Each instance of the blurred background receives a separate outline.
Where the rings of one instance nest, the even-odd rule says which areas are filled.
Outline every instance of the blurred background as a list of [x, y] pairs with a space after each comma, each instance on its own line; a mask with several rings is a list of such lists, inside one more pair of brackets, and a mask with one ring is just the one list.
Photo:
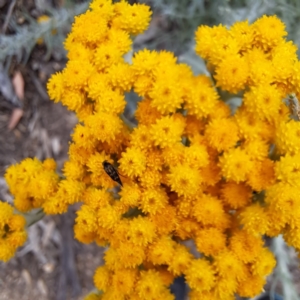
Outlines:
[[[59, 104], [55, 104], [49, 100], [46, 89], [46, 82], [52, 74], [63, 69], [66, 63], [66, 54], [63, 47], [63, 42], [70, 29], [74, 16], [86, 11], [90, 1], [60, 0], [0, 0], [0, 200], [12, 202], [3, 177], [6, 168], [26, 157], [36, 157], [42, 160], [52, 156], [57, 162], [59, 171], [67, 157], [68, 146], [72, 129], [77, 122], [76, 116]], [[15, 258], [6, 264], [0, 262], [0, 300], [31, 299], [47, 300], [82, 299], [93, 287], [93, 272], [102, 262], [103, 250], [95, 245], [85, 245], [77, 243], [73, 238], [74, 208], [64, 215], [44, 218], [29, 228], [27, 244], [19, 250]], [[171, 51], [177, 55], [180, 62], [185, 62], [191, 66], [195, 74], [207, 73], [205, 64], [194, 52], [194, 32], [199, 25], [217, 25], [221, 23], [228, 26], [237, 21], [248, 19], [250, 23], [265, 14], [270, 15], [276, 14], [286, 25], [288, 40], [292, 40], [299, 48], [300, 41], [300, 1], [294, 0], [261, 1], [225, 0], [154, 0], [152, 1], [127, 1], [131, 3], [146, 3], [152, 7], [153, 13], [151, 24], [145, 33], [135, 38], [133, 52], [128, 54], [129, 58], [134, 52], [144, 48]], [[278, 266], [269, 280], [265, 290], [282, 294], [290, 292], [288, 300], [298, 299], [300, 292], [300, 274], [297, 254], [286, 246], [280, 238], [275, 242], [269, 241], [277, 256]], [[133, 114], [136, 98], [128, 96], [127, 114]], [[178, 300], [185, 299], [185, 296], [178, 296]]]

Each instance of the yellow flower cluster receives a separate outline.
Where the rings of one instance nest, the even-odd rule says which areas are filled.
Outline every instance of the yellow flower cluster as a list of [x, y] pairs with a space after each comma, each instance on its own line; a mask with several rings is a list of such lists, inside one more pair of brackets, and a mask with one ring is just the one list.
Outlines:
[[[141, 4], [129, 5], [125, 0], [114, 4], [109, 0], [94, 0], [85, 14], [77, 17], [65, 44], [69, 60], [65, 70], [52, 76], [48, 84], [49, 95], [56, 102], [60, 101], [76, 113], [81, 122], [75, 127], [69, 150], [69, 159], [63, 167], [64, 180], [54, 173], [55, 163], [47, 159], [44, 163], [28, 159], [7, 170], [6, 179], [15, 198], [15, 206], [22, 211], [41, 206], [47, 214], [64, 213], [69, 205], [79, 201], [83, 203], [76, 216], [75, 237], [82, 242], [109, 246], [104, 258], [105, 264], [97, 269], [94, 276], [94, 284], [101, 293], [88, 295], [86, 299], [175, 299], [168, 287], [177, 276], [183, 276], [191, 289], [190, 299], [233, 299], [236, 294], [242, 297], [252, 297], [261, 292], [267, 276], [271, 273], [276, 263], [274, 256], [264, 245], [262, 236], [283, 234], [289, 244], [300, 250], [300, 150], [299, 143], [300, 121], [294, 120], [284, 99], [290, 94], [300, 95], [300, 63], [297, 58], [295, 45], [285, 40], [286, 33], [284, 24], [275, 16], [264, 16], [251, 25], [246, 22], [235, 23], [230, 29], [220, 25], [214, 27], [200, 26], [196, 33], [196, 52], [205, 59], [216, 84], [207, 76], [193, 74], [189, 66], [177, 62], [176, 58], [171, 52], [142, 50], [134, 54], [130, 64], [122, 56], [131, 49], [131, 37], [145, 30], [149, 23], [151, 14], [149, 7]], [[122, 114], [126, 105], [125, 93], [132, 90], [141, 97], [135, 112], [136, 127], [131, 129]], [[216, 87], [231, 93], [243, 93], [242, 105], [232, 114], [229, 106], [220, 97]], [[103, 168], [104, 161], [119, 171], [122, 187]], [[196, 258], [185, 244], [185, 240], [192, 240], [199, 254]]]
[[14, 256], [16, 251], [18, 247], [22, 246], [25, 242], [27, 238], [27, 234], [25, 229], [26, 221], [24, 217], [18, 214], [14, 214], [14, 208], [6, 202], [0, 202], [0, 260], [5, 262]]

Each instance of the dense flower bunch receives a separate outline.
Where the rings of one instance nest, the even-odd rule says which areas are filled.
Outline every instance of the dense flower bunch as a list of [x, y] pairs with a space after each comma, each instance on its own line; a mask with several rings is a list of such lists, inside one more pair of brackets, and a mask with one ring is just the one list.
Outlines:
[[7, 203], [0, 201], [0, 260], [7, 262], [9, 259], [13, 257], [18, 247], [22, 246], [26, 242], [27, 234], [25, 229], [26, 221], [24, 217], [18, 214], [14, 214], [14, 208]]
[[[95, 242], [102, 246], [110, 246], [105, 254], [105, 265], [99, 267], [94, 276], [95, 287], [103, 293], [90, 295], [85, 299], [174, 299], [168, 288], [176, 277], [183, 275], [191, 289], [190, 299], [234, 299], [235, 293], [245, 298], [254, 296], [262, 290], [267, 275], [271, 273], [276, 263], [273, 254], [264, 246], [263, 235], [273, 237], [282, 233], [289, 244], [300, 250], [300, 199], [298, 190], [300, 186], [300, 122], [293, 119], [293, 114], [284, 99], [291, 94], [300, 95], [300, 64], [296, 55], [296, 45], [285, 40], [286, 33], [284, 24], [275, 16], [264, 16], [251, 25], [246, 22], [237, 22], [229, 29], [221, 25], [213, 27], [200, 26], [196, 33], [196, 52], [206, 60], [215, 83], [207, 76], [193, 74], [189, 66], [178, 63], [173, 53], [143, 50], [134, 54], [131, 64], [125, 61], [123, 55], [131, 50], [132, 36], [143, 32], [149, 24], [151, 13], [147, 6], [139, 4], [130, 5], [123, 1], [113, 4], [108, 0], [94, 0], [86, 13], [76, 18], [71, 32], [65, 42], [69, 60], [65, 69], [51, 78], [48, 84], [49, 95], [56, 102], [60, 101], [77, 115], [80, 121], [74, 130], [69, 150], [69, 160], [64, 164], [62, 180], [55, 172], [55, 163], [48, 159], [44, 163], [29, 159], [9, 168], [6, 177], [12, 193], [16, 196], [15, 207], [23, 212], [41, 206], [47, 214], [64, 213], [70, 204], [82, 201], [82, 206], [78, 211], [74, 229], [76, 238], [83, 243]], [[135, 113], [136, 125], [133, 129], [124, 121], [125, 93], [132, 90], [141, 97]], [[217, 88], [235, 94], [243, 95], [242, 105], [232, 114], [229, 106], [219, 96]], [[120, 186], [107, 175], [102, 164], [104, 160], [118, 168], [124, 186]], [[185, 244], [185, 240], [193, 240], [198, 254], [193, 254]], [[294, 96], [293, 100], [296, 108], [297, 100]]]

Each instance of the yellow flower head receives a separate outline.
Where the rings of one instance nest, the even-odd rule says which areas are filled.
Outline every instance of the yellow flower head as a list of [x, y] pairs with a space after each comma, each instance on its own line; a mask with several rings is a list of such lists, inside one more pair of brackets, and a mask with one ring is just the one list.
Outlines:
[[129, 223], [130, 227], [129, 228], [128, 237], [133, 244], [141, 246], [145, 246], [153, 241], [156, 236], [155, 228], [151, 221], [148, 218], [139, 216], [136, 218], [132, 219]]
[[250, 203], [251, 201], [252, 195], [252, 191], [250, 187], [243, 183], [237, 183], [233, 181], [228, 181], [223, 184], [222, 189], [222, 201], [223, 199], [225, 205], [228, 206], [233, 209], [236, 209], [244, 207]]
[[138, 101], [138, 106], [135, 112], [135, 116], [137, 120], [139, 123], [140, 124], [148, 125], [156, 123], [156, 120], [160, 118], [161, 117], [161, 113], [154, 107], [151, 106], [151, 100], [148, 98], [146, 98], [139, 102]]
[[47, 89], [50, 99], [56, 101], [54, 102], [59, 102], [62, 98], [65, 89], [64, 78], [64, 74], [61, 72], [57, 72], [57, 73], [52, 75], [47, 84]]
[[195, 49], [198, 54], [205, 59], [209, 59], [211, 55], [211, 49], [215, 47], [218, 42], [219, 39], [223, 37], [228, 37], [229, 35], [228, 29], [223, 25], [219, 24], [221, 25], [215, 26], [211, 28], [205, 25], [199, 26], [196, 32], [196, 49]]
[[175, 249], [174, 247], [176, 243], [173, 240], [166, 236], [164, 236], [155, 242], [150, 245], [147, 251], [147, 259], [152, 263], [155, 265], [159, 265], [168, 264], [170, 263], [174, 254]]
[[192, 263], [193, 259], [193, 255], [192, 255], [187, 247], [183, 245], [177, 243], [174, 247], [174, 251], [175, 255], [173, 255], [172, 259], [169, 264], [168, 270], [172, 272], [175, 276], [178, 276], [182, 274], [186, 274], [186, 272], [189, 272], [191, 263]]
[[223, 59], [220, 63], [216, 68], [216, 75], [213, 77], [216, 79], [217, 85], [222, 89], [231, 93], [236, 93], [244, 89], [248, 79], [249, 75], [249, 66], [247, 60], [243, 57], [237, 54], [235, 55], [229, 55]]
[[[163, 295], [167, 293], [167, 288], [164, 284], [158, 272], [153, 270], [148, 270], [146, 271], [141, 271], [135, 287], [135, 293], [139, 294], [140, 299], [159, 299]], [[175, 299], [173, 298], [165, 298], [165, 296], [164, 295], [163, 299]]]
[[270, 50], [268, 49], [272, 48], [278, 44], [287, 34], [285, 30], [285, 24], [276, 16], [268, 16], [264, 15], [264, 16], [260, 18], [253, 24], [253, 28], [255, 33], [255, 43], [260, 47], [265, 50]]
[[233, 278], [238, 279], [243, 278], [245, 271], [244, 272], [245, 268], [246, 265], [240, 260], [237, 257], [233, 252], [227, 249], [224, 249], [224, 250], [214, 257], [214, 266], [217, 271], [219, 275], [226, 277], [230, 274]]
[[253, 29], [253, 25], [249, 25], [248, 20], [245, 21], [237, 22], [233, 24], [230, 28], [230, 34], [237, 42], [239, 46], [241, 52], [248, 51], [252, 48], [253, 43], [255, 35], [255, 33]]
[[247, 110], [255, 115], [256, 115], [262, 119], [266, 119], [269, 120], [277, 117], [282, 99], [281, 94], [276, 87], [272, 85], [268, 85], [264, 84], [259, 86], [253, 87], [249, 92], [245, 93], [243, 101]]
[[159, 119], [158, 119], [156, 123], [151, 126], [150, 133], [152, 139], [155, 145], [159, 146], [162, 148], [173, 145], [180, 141], [183, 133], [185, 124], [180, 119], [176, 119], [173, 117], [166, 116]]
[[244, 262], [245, 263], [253, 262], [259, 255], [262, 250], [263, 243], [262, 239], [258, 236], [257, 235], [253, 235], [244, 230], [239, 230], [235, 232], [234, 232], [233, 236], [230, 239], [230, 250], [234, 252], [238, 259]]
[[115, 140], [116, 136], [121, 130], [122, 126], [122, 122], [119, 117], [113, 114], [107, 114], [103, 112], [98, 112], [94, 114], [89, 116], [86, 120], [86, 125], [87, 127], [90, 131], [91, 135], [98, 140], [102, 141], [106, 141]]
[[298, 122], [294, 120], [290, 120], [289, 122], [281, 122], [276, 131], [276, 146], [277, 146], [280, 153], [281, 154], [292, 154], [290, 155], [296, 154], [300, 152], [299, 138], [300, 134], [300, 122]]
[[167, 195], [163, 189], [147, 189], [143, 191], [141, 198], [140, 204], [141, 210], [145, 213], [149, 213], [154, 215], [158, 212], [162, 210], [167, 204], [168, 203], [168, 199]]
[[172, 191], [175, 191], [178, 195], [191, 196], [195, 195], [198, 190], [199, 190], [202, 179], [199, 174], [198, 170], [191, 167], [187, 164], [179, 164], [179, 165], [172, 167], [171, 166], [170, 172], [167, 176], [169, 185], [170, 186]]
[[127, 151], [122, 153], [122, 157], [119, 161], [120, 165], [120, 170], [123, 172], [121, 173], [130, 177], [138, 176], [142, 176], [142, 175], [146, 168], [146, 158], [145, 154], [142, 150], [133, 148], [128, 148], [125, 150]]
[[214, 109], [218, 102], [218, 95], [213, 87], [203, 83], [201, 78], [195, 79], [193, 85], [196, 86], [192, 89], [190, 97], [187, 97], [184, 107], [187, 109], [189, 114], [194, 116], [199, 119], [206, 117], [214, 111]]
[[212, 266], [207, 260], [203, 259], [195, 259], [193, 260], [192, 260], [191, 264], [188, 270], [186, 271], [185, 276], [186, 280], [190, 287], [198, 291], [209, 291], [215, 284], [215, 273]]
[[7, 225], [9, 221], [13, 214], [13, 207], [7, 203], [5, 202], [0, 201], [0, 228], [3, 229], [6, 223]]
[[286, 155], [281, 157], [280, 161], [279, 161], [275, 163], [275, 175], [277, 180], [279, 180], [284, 183], [287, 183], [293, 186], [299, 186], [300, 162], [299, 157], [300, 159], [300, 154], [292, 156], [288, 154]]
[[239, 138], [238, 135], [238, 128], [236, 123], [233, 119], [229, 118], [223, 119], [215, 119], [210, 122], [206, 127], [205, 132], [206, 139], [208, 140], [210, 146], [216, 149], [220, 152], [226, 150], [227, 150], [232, 147], [235, 146]]
[[226, 246], [226, 237], [224, 233], [219, 229], [211, 227], [212, 228], [207, 228], [201, 229], [197, 231], [195, 241], [197, 248], [198, 251], [206, 256], [214, 256], [223, 250]]
[[251, 160], [250, 156], [243, 150], [239, 148], [235, 148], [228, 151], [224, 153], [222, 157], [220, 157], [220, 166], [222, 170], [223, 175], [226, 179], [227, 180], [232, 180], [238, 182], [245, 181], [247, 177], [246, 176], [252, 171], [253, 163]]
[[243, 223], [243, 229], [248, 232], [254, 235], [257, 234], [264, 234], [267, 232], [269, 224], [267, 219], [266, 212], [264, 208], [258, 204], [252, 204], [241, 211], [239, 215], [241, 223], [242, 225]]

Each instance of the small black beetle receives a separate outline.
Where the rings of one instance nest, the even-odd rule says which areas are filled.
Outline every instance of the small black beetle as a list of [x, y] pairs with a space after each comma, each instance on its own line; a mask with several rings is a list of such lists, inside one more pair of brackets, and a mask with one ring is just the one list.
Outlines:
[[112, 164], [111, 164], [107, 161], [103, 161], [103, 163], [102, 164], [105, 171], [110, 177], [112, 180], [118, 183], [122, 186], [123, 186], [120, 178], [119, 175], [118, 171], [114, 168]]

